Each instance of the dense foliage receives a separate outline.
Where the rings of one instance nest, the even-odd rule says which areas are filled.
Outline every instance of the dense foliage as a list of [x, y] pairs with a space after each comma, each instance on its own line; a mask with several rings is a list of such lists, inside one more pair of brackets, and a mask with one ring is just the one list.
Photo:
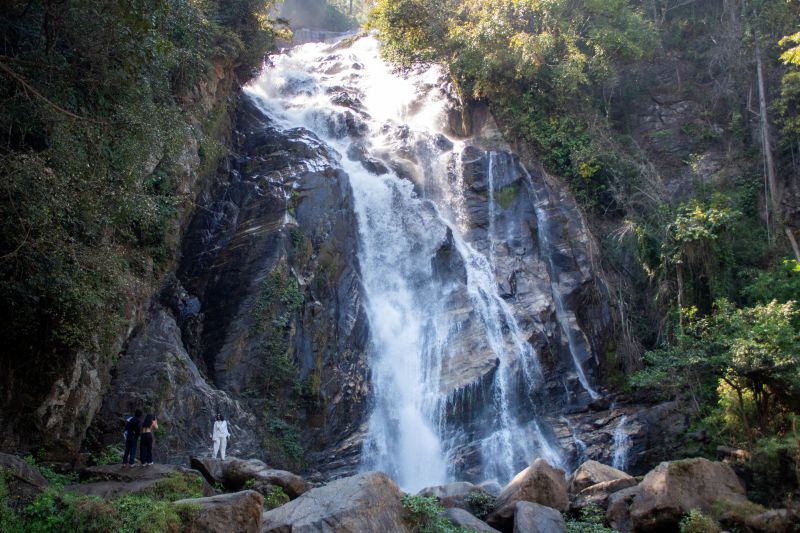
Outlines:
[[212, 171], [220, 154], [217, 139], [225, 109], [216, 109], [209, 115], [195, 87], [211, 79], [216, 68], [233, 67], [244, 80], [258, 67], [276, 32], [266, 17], [272, 2], [261, 0], [140, 0], [124, 3], [101, 0], [7, 2], [0, 26], [3, 37], [0, 54], [0, 175], [0, 298], [3, 302], [0, 326], [5, 345], [0, 377], [3, 389], [15, 383], [28, 384], [14, 400], [21, 411], [27, 400], [43, 393], [78, 349], [108, 354], [131, 302], [156, 281], [171, 259], [169, 234], [179, 207], [188, 200], [183, 189], [193, 170], [181, 163], [182, 153], [197, 141], [204, 170]]

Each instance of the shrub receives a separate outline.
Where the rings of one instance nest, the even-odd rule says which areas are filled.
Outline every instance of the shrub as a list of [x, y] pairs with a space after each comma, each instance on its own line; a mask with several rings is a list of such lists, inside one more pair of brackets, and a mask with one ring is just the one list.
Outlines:
[[4, 470], [0, 468], [0, 531], [15, 533], [21, 530], [21, 525], [16, 513], [9, 507], [9, 494], [6, 479], [6, 475]]
[[495, 509], [496, 503], [496, 498], [483, 489], [477, 489], [469, 492], [466, 498], [466, 502], [471, 513], [479, 519], [483, 520]]
[[680, 533], [720, 533], [721, 529], [718, 523], [710, 517], [706, 516], [698, 510], [693, 510], [680, 521]]
[[131, 495], [115, 500], [114, 505], [120, 514], [122, 526], [119, 530], [120, 533], [137, 533], [141, 531], [156, 532], [179, 531], [182, 523], [182, 518], [177, 507], [168, 502], [155, 500], [145, 496]]
[[120, 520], [120, 514], [118, 510], [112, 503], [98, 497], [82, 497], [75, 500], [72, 505], [72, 523], [75, 530], [84, 533], [103, 533], [111, 531], [119, 531], [122, 527]]
[[202, 480], [199, 475], [181, 472], [172, 472], [166, 477], [147, 490], [143, 494], [158, 500], [167, 501], [173, 501], [188, 498], [197, 498], [202, 497]]
[[268, 510], [274, 509], [283, 505], [290, 500], [289, 496], [285, 492], [282, 487], [274, 486], [264, 498], [264, 508]]
[[110, 445], [91, 457], [96, 465], [102, 465], [119, 464], [122, 462], [123, 454], [121, 449], [118, 446]]
[[407, 521], [412, 524], [415, 530], [420, 533], [467, 533], [468, 530], [455, 525], [444, 515], [444, 509], [437, 501], [435, 497], [428, 497], [407, 495], [403, 497], [402, 503], [408, 514]]
[[579, 518], [565, 517], [566, 528], [568, 533], [616, 533], [615, 530], [605, 526], [605, 513], [602, 508], [595, 505], [590, 505], [581, 509], [579, 514]]

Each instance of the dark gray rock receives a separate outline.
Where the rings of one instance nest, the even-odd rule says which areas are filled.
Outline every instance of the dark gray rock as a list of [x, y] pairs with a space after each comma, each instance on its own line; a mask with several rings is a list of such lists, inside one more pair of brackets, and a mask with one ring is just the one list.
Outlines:
[[603, 482], [592, 485], [571, 496], [570, 509], [577, 510], [590, 506], [595, 506], [605, 510], [608, 506], [608, 501], [610, 496], [619, 491], [635, 486], [637, 483], [636, 478], [628, 477]]
[[517, 503], [522, 501], [533, 502], [562, 511], [567, 510], [568, 505], [567, 482], [563, 470], [554, 468], [541, 458], [537, 458], [528, 468], [518, 474], [503, 490], [497, 499], [496, 510], [487, 517], [487, 523], [499, 529], [508, 529], [514, 518]]
[[264, 513], [261, 533], [323, 533], [336, 532], [340, 533], [385, 532], [409, 533], [413, 530], [403, 518], [402, 493], [395, 483], [383, 473], [372, 472], [334, 481], [323, 487], [312, 489], [300, 497], [276, 509]]
[[499, 532], [464, 509], [454, 507], [452, 508], [447, 508], [445, 512], [446, 517], [453, 523], [456, 525], [471, 531], [494, 533], [499, 533]]
[[440, 504], [446, 508], [456, 507], [466, 509], [467, 505], [466, 500], [468, 496], [472, 491], [476, 490], [476, 486], [471, 483], [465, 482], [458, 482], [445, 485], [424, 488], [418, 494], [419, 496], [430, 497], [435, 497]]
[[188, 505], [198, 509], [190, 514], [191, 520], [184, 527], [183, 531], [187, 533], [222, 533], [234, 531], [244, 533], [257, 533], [261, 530], [261, 526], [264, 500], [260, 493], [250, 490], [240, 492], [217, 495], [203, 498], [179, 500], [173, 503], [179, 506]]
[[112, 383], [112, 393], [106, 396], [99, 425], [106, 430], [110, 438], [122, 440], [122, 429], [127, 418], [136, 407], [156, 414], [162, 434], [154, 443], [154, 455], [157, 462], [182, 462], [187, 454], [210, 454], [211, 441], [210, 436], [215, 412], [223, 412], [228, 422], [231, 436], [228, 442], [228, 453], [243, 455], [258, 453], [259, 443], [251, 428], [256, 427], [256, 420], [242, 404], [208, 383], [188, 354], [182, 342], [181, 333], [171, 313], [156, 304], [146, 325], [133, 338], [116, 368], [116, 375]]
[[228, 490], [236, 491], [242, 489], [248, 481], [259, 482], [273, 486], [280, 486], [290, 498], [294, 499], [306, 492], [308, 487], [304, 480], [299, 476], [288, 471], [272, 469], [261, 461], [253, 459], [249, 460], [241, 460], [234, 458], [229, 458], [224, 461], [210, 458], [198, 458], [192, 457], [191, 462], [192, 467], [198, 469], [210, 483], [220, 483]]
[[633, 479], [631, 476], [613, 467], [591, 460], [583, 463], [571, 476], [569, 482], [569, 492], [572, 494], [578, 494], [583, 490], [591, 486], [599, 483], [621, 479]]
[[20, 458], [11, 454], [0, 453], [0, 475], [4, 475], [9, 494], [9, 503], [14, 507], [21, 507], [33, 500], [36, 496], [47, 488], [49, 484], [39, 471], [38, 469], [28, 464]]
[[530, 502], [521, 501], [516, 504], [514, 515], [513, 533], [566, 533], [566, 524], [560, 512], [552, 508]]

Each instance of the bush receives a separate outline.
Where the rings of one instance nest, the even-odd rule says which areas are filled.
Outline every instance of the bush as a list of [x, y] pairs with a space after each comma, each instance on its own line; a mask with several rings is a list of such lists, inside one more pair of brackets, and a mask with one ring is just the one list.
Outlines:
[[281, 486], [274, 486], [264, 498], [264, 508], [268, 510], [274, 509], [283, 505], [289, 502], [290, 499]]
[[172, 501], [189, 498], [199, 498], [203, 496], [202, 490], [203, 480], [199, 475], [181, 472], [172, 472], [165, 478], [156, 483], [154, 486], [148, 489], [143, 494], [158, 500], [167, 501]]
[[680, 533], [720, 533], [721, 529], [718, 523], [711, 518], [706, 516], [697, 510], [693, 510], [680, 521]]
[[6, 479], [6, 475], [4, 470], [0, 468], [0, 531], [12, 533], [22, 532], [22, 527], [16, 513], [9, 507], [9, 494]]
[[91, 457], [95, 465], [104, 465], [119, 464], [122, 462], [123, 454], [122, 450], [117, 445], [109, 445], [96, 454]]
[[179, 531], [183, 521], [178, 508], [169, 502], [155, 500], [146, 496], [130, 495], [114, 501], [114, 505], [119, 512], [122, 525], [119, 533], [136, 533], [140, 531], [157, 532]]
[[603, 509], [595, 505], [590, 505], [580, 510], [578, 519], [568, 516], [565, 520], [567, 533], [616, 533], [615, 530], [605, 526], [605, 513]]
[[402, 500], [403, 506], [408, 513], [407, 519], [413, 526], [415, 530], [420, 533], [468, 533], [468, 530], [455, 525], [444, 515], [444, 509], [437, 501], [435, 497], [428, 497], [405, 495]]
[[118, 510], [112, 503], [98, 497], [86, 497], [75, 500], [73, 504], [72, 519], [72, 524], [76, 531], [83, 533], [103, 533], [111, 531], [119, 531], [122, 527], [120, 520], [120, 514]]
[[486, 491], [482, 489], [477, 489], [469, 492], [466, 498], [466, 502], [470, 512], [479, 519], [484, 520], [495, 509], [496, 503], [496, 498]]

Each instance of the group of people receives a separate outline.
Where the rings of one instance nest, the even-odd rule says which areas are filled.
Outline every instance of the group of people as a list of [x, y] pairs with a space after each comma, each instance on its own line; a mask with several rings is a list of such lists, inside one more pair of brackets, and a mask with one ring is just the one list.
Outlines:
[[127, 418], [123, 435], [125, 439], [125, 449], [123, 457], [123, 465], [127, 465], [131, 466], [135, 465], [136, 452], [138, 446], [140, 453], [140, 462], [142, 466], [153, 465], [153, 453], [154, 437], [153, 432], [159, 427], [155, 415], [149, 413], [142, 419], [143, 412], [138, 408], [132, 417]]
[[[133, 416], [129, 417], [126, 422], [124, 431], [125, 449], [123, 457], [123, 466], [135, 466], [137, 448], [139, 449], [141, 466], [153, 465], [154, 431], [158, 429], [158, 423], [155, 414], [149, 413], [142, 419], [143, 413], [140, 409], [136, 409]], [[227, 439], [231, 436], [228, 430], [227, 422], [222, 414], [216, 414], [211, 437], [213, 444], [212, 458], [216, 458], [218, 453], [223, 461], [226, 456]]]

